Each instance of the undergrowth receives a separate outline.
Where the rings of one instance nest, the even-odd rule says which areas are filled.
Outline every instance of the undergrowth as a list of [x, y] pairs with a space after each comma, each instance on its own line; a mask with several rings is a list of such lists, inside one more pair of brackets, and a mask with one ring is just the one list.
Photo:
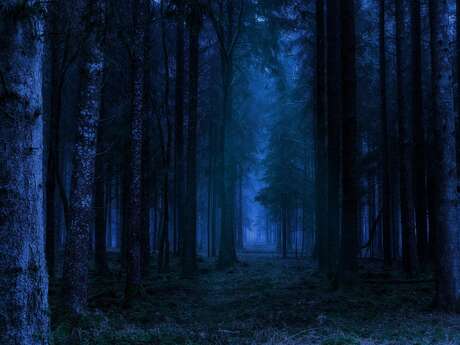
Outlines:
[[[183, 279], [176, 273], [181, 271], [173, 265], [170, 273], [164, 274], [152, 273], [145, 282], [141, 298], [128, 307], [123, 303], [124, 277], [119, 272], [115, 258], [111, 262], [112, 274], [104, 277], [91, 275], [90, 306], [88, 313], [77, 325], [59, 316], [59, 282], [53, 282], [51, 289], [53, 344], [58, 345], [78, 344], [87, 345], [182, 345], [310, 345], [369, 345], [373, 344], [390, 345], [460, 344], [460, 317], [434, 312], [431, 307], [434, 285], [426, 276], [415, 282], [408, 282], [396, 272], [379, 271], [378, 265], [366, 263], [361, 266], [358, 280], [354, 286], [345, 290], [332, 291], [326, 281], [316, 271], [314, 265], [305, 260], [290, 259], [283, 260], [265, 255], [248, 255], [242, 257], [242, 263], [228, 271], [215, 271], [213, 261], [202, 259], [199, 275], [194, 279]], [[157, 272], [153, 264], [151, 272]]]

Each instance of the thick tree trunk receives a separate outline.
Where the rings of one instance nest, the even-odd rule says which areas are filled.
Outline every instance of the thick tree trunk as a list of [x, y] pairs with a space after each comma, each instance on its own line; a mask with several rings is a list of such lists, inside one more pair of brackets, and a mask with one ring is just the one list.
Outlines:
[[[35, 11], [38, 1], [6, 1], [0, 9], [0, 100], [0, 239], [0, 255], [2, 263], [0, 278], [0, 290], [2, 294], [0, 301], [0, 343], [6, 345], [48, 345], [48, 284], [46, 272], [43, 185], [43, 148], [42, 81], [42, 60], [43, 50], [39, 35], [43, 29], [39, 11]], [[10, 10], [20, 15], [11, 15]]]
[[193, 276], [197, 271], [196, 254], [197, 211], [197, 157], [198, 95], [199, 63], [199, 39], [202, 23], [200, 8], [195, 2], [191, 6], [189, 17], [189, 101], [189, 113], [188, 134], [187, 157], [187, 164], [186, 205], [186, 219], [184, 231], [183, 262], [183, 274], [186, 276]]
[[145, 5], [144, 0], [133, 0], [133, 44], [132, 48], [133, 52], [132, 57], [132, 80], [133, 84], [132, 93], [132, 105], [130, 123], [130, 149], [128, 181], [127, 210], [127, 276], [125, 296], [127, 301], [138, 296], [142, 282], [141, 265], [142, 199], [142, 152], [144, 136], [144, 116], [143, 112], [144, 90], [144, 49], [145, 21], [144, 23]]
[[402, 0], [396, 0], [396, 9], [395, 14], [396, 18], [396, 48], [397, 70], [397, 97], [399, 136], [400, 166], [400, 198], [403, 251], [403, 267], [405, 272], [410, 275], [414, 273], [417, 269], [417, 260], [415, 231], [413, 173], [412, 165], [413, 163], [413, 135], [411, 118], [405, 91], [405, 78], [404, 65], [403, 46], [406, 35], [404, 22], [405, 18], [405, 7]]
[[101, 39], [96, 29], [103, 25], [104, 4], [102, 0], [97, 2], [89, 1], [85, 3], [83, 29], [89, 31], [89, 36], [85, 42], [82, 54], [80, 99], [80, 108], [77, 117], [77, 133], [73, 155], [73, 165], [70, 200], [69, 229], [66, 237], [63, 280], [63, 292], [65, 307], [69, 313], [76, 316], [81, 314], [85, 311], [87, 303], [88, 273], [88, 264], [90, 240], [90, 230], [93, 219], [96, 150], [97, 144], [97, 132], [99, 120], [103, 67], [103, 53]]
[[342, 280], [348, 280], [350, 275], [356, 268], [357, 241], [358, 213], [358, 193], [357, 160], [358, 152], [356, 104], [356, 73], [355, 22], [354, 18], [355, 14], [354, 0], [346, 0], [342, 1], [340, 19], [341, 17], [342, 57], [343, 66], [342, 75], [343, 114], [342, 127], [342, 184], [343, 188], [342, 207], [343, 212], [342, 223], [341, 250], [341, 264]]
[[438, 307], [444, 310], [455, 311], [460, 311], [460, 246], [458, 224], [459, 219], [458, 214], [457, 178], [455, 128], [455, 115], [453, 107], [452, 84], [452, 72], [449, 57], [448, 25], [449, 21], [449, 15], [448, 0], [430, 0], [430, 10], [432, 55], [434, 115], [435, 123], [436, 170], [437, 174], [435, 192], [436, 207], [437, 253], [437, 287], [436, 302]]

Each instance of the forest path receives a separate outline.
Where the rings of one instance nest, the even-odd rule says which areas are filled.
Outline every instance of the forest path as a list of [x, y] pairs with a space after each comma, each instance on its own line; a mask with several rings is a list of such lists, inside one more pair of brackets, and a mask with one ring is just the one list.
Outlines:
[[[305, 259], [282, 259], [265, 253], [240, 255], [240, 265], [225, 271], [215, 271], [214, 260], [200, 259], [200, 274], [194, 279], [182, 279], [178, 273], [180, 267], [173, 266], [170, 274], [152, 274], [146, 283], [144, 297], [130, 308], [123, 307], [122, 300], [124, 283], [121, 277], [93, 278], [91, 294], [92, 315], [81, 334], [86, 340], [80, 344], [151, 345], [225, 345], [235, 344], [288, 345], [319, 344], [323, 345], [370, 344], [460, 344], [460, 317], [431, 313], [430, 305], [433, 288], [432, 283], [414, 284], [392, 284], [398, 273], [369, 273], [379, 271], [376, 267], [362, 267], [360, 274], [361, 282], [351, 291], [331, 291], [316, 270], [314, 265]], [[59, 341], [63, 328], [62, 324], [55, 328], [56, 345], [67, 344]]]

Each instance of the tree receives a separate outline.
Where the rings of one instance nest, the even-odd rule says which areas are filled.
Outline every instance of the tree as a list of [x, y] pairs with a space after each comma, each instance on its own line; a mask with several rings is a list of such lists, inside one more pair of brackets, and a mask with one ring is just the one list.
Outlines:
[[404, 271], [411, 276], [417, 269], [416, 239], [415, 232], [413, 172], [412, 168], [413, 160], [413, 123], [405, 91], [405, 87], [407, 83], [406, 73], [404, 71], [404, 57], [403, 45], [406, 39], [405, 18], [405, 5], [402, 0], [396, 0], [395, 10], [396, 30], [397, 88], [397, 103], [399, 134], [400, 174], [400, 199], [403, 252], [403, 263]]
[[425, 149], [424, 121], [422, 107], [422, 74], [421, 61], [422, 55], [421, 46], [422, 42], [421, 35], [421, 17], [420, 0], [411, 0], [411, 41], [412, 53], [411, 64], [412, 68], [411, 73], [412, 97], [412, 115], [414, 130], [414, 174], [415, 202], [416, 224], [417, 236], [418, 254], [421, 264], [426, 264], [428, 256], [427, 249], [428, 248], [427, 241], [427, 215], [426, 211], [427, 207], [426, 194], [426, 172]]
[[[106, 140], [104, 137], [105, 124], [107, 120], [106, 111], [103, 100], [107, 93], [107, 89], [105, 85], [102, 85], [101, 95], [100, 116], [97, 132], [97, 144], [96, 169], [95, 192], [94, 198], [95, 200], [95, 220], [94, 224], [95, 228], [95, 259], [96, 269], [99, 274], [105, 274], [108, 272], [107, 251], [107, 216], [108, 212], [107, 207], [107, 198], [110, 198], [108, 162], [106, 157], [107, 155], [106, 151], [107, 149]], [[103, 72], [103, 79], [107, 74], [104, 61]]]
[[189, 42], [189, 105], [188, 141], [187, 148], [187, 159], [186, 202], [186, 220], [183, 237], [184, 238], [183, 249], [183, 275], [190, 276], [194, 274], [197, 268], [196, 259], [196, 243], [197, 211], [197, 153], [198, 105], [199, 54], [199, 37], [202, 24], [201, 11], [200, 5], [197, 1], [193, 1], [190, 5], [188, 23], [190, 35]]
[[0, 253], [2, 273], [0, 279], [0, 287], [2, 294], [0, 301], [0, 343], [7, 345], [48, 345], [48, 286], [44, 248], [45, 244], [43, 185], [43, 147], [42, 80], [42, 45], [40, 39], [42, 33], [41, 4], [37, 1], [7, 1], [0, 4], [0, 95]]
[[388, 123], [387, 90], [387, 80], [386, 75], [387, 71], [386, 54], [386, 37], [385, 0], [379, 1], [379, 71], [380, 93], [380, 114], [382, 137], [381, 143], [382, 147], [382, 219], [383, 237], [384, 267], [390, 267], [392, 263], [392, 233], [391, 210], [391, 162], [389, 153], [390, 149]]
[[340, 166], [340, 133], [342, 105], [341, 59], [340, 28], [340, 0], [327, 0], [327, 17], [326, 21], [327, 41], [327, 56], [326, 60], [327, 76], [327, 115], [328, 113], [327, 129], [328, 184], [328, 274], [332, 280], [336, 280], [339, 249], [340, 209], [340, 178], [339, 174]]
[[127, 218], [128, 233], [127, 238], [127, 277], [125, 294], [125, 298], [128, 303], [131, 298], [136, 298], [139, 294], [142, 281], [141, 262], [142, 202], [142, 152], [144, 136], [144, 65], [144, 45], [146, 0], [132, 0], [132, 26], [133, 24], [131, 53], [132, 99], [130, 121], [129, 146], [129, 169], [128, 173]]
[[65, 247], [63, 282], [63, 291], [65, 307], [69, 313], [76, 316], [84, 313], [87, 304], [88, 266], [91, 221], [93, 217], [93, 200], [95, 184], [95, 169], [98, 125], [99, 121], [104, 56], [102, 46], [101, 31], [104, 19], [104, 0], [85, 2], [82, 17], [82, 32], [88, 35], [85, 41], [82, 54], [80, 100], [79, 111], [77, 117], [77, 135], [74, 148], [73, 157], [72, 187], [70, 198], [70, 222]]
[[184, 225], [184, 214], [183, 195], [185, 191], [184, 186], [184, 14], [184, 0], [177, 0], [176, 3], [177, 12], [176, 17], [176, 67], [175, 94], [175, 149], [174, 164], [175, 172], [174, 176], [175, 186], [175, 193], [174, 197], [175, 207], [175, 237], [174, 246], [180, 246], [175, 250], [180, 252]]
[[324, 0], [317, 0], [316, 5], [316, 67], [315, 65], [316, 80], [315, 99], [316, 97], [315, 138], [315, 154], [316, 158], [315, 181], [315, 214], [317, 238], [317, 252], [320, 269], [323, 271], [327, 270], [327, 210], [327, 179], [323, 176], [327, 171], [327, 134], [326, 130], [327, 122], [326, 123], [325, 92], [326, 88], [325, 84], [326, 80], [325, 65], [325, 27]]
[[342, 41], [341, 54], [343, 66], [342, 71], [342, 86], [343, 108], [342, 131], [342, 189], [343, 187], [342, 206], [343, 213], [342, 220], [341, 253], [341, 264], [342, 280], [349, 279], [348, 275], [356, 269], [356, 265], [355, 260], [357, 252], [358, 202], [358, 192], [357, 159], [358, 151], [356, 101], [356, 75], [355, 20], [354, 22], [355, 11], [354, 0], [344, 0], [341, 5], [341, 11], [340, 15], [341, 25], [341, 35]]
[[460, 311], [460, 291], [458, 287], [460, 283], [460, 272], [458, 268], [460, 264], [460, 243], [458, 239], [458, 211], [456, 150], [455, 131], [455, 114], [453, 106], [452, 85], [452, 72], [449, 57], [448, 26], [449, 10], [447, 0], [430, 0], [429, 4], [431, 33], [432, 64], [434, 113], [434, 130], [436, 154], [436, 171], [437, 171], [435, 192], [436, 208], [435, 214], [436, 218], [437, 244], [437, 281], [436, 304], [441, 309], [451, 311]]
[[244, 3], [242, 0], [237, 7], [234, 1], [226, 0], [221, 0], [216, 2], [216, 6], [210, 1], [208, 1], [208, 11], [218, 40], [221, 64], [222, 90], [222, 116], [219, 126], [219, 134], [220, 138], [219, 143], [219, 190], [221, 201], [222, 214], [221, 219], [221, 231], [218, 262], [218, 266], [222, 268], [231, 266], [237, 261], [235, 245], [235, 208], [236, 168], [236, 162], [228, 151], [231, 142], [230, 127], [233, 115], [233, 102], [232, 85], [234, 78], [234, 62], [235, 48], [238, 42], [242, 26], [242, 22], [244, 11]]

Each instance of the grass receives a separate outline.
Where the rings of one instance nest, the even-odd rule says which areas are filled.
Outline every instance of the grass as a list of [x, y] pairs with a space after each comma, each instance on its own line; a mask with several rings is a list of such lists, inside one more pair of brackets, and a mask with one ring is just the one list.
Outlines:
[[67, 345], [72, 343], [86, 345], [168, 345], [172, 344], [197, 345], [300, 345], [307, 344], [330, 345], [367, 345], [373, 344], [390, 345], [460, 344], [460, 316], [435, 313], [430, 307], [434, 285], [429, 282], [410, 284], [395, 284], [395, 279], [401, 279], [396, 272], [380, 272], [378, 266], [367, 263], [361, 267], [358, 281], [354, 287], [346, 290], [331, 291], [328, 285], [316, 271], [314, 265], [304, 260], [289, 259], [283, 260], [265, 255], [245, 255], [238, 267], [225, 271], [215, 271], [213, 261], [205, 259], [200, 265], [200, 274], [193, 280], [180, 278], [178, 267], [173, 267], [169, 274], [153, 274], [146, 280], [142, 299], [127, 308], [123, 303], [124, 278], [116, 273], [108, 277], [99, 277], [92, 275], [90, 294], [90, 311], [77, 325], [59, 317], [57, 292], [59, 287], [55, 281], [51, 290], [53, 340], [55, 345]]

